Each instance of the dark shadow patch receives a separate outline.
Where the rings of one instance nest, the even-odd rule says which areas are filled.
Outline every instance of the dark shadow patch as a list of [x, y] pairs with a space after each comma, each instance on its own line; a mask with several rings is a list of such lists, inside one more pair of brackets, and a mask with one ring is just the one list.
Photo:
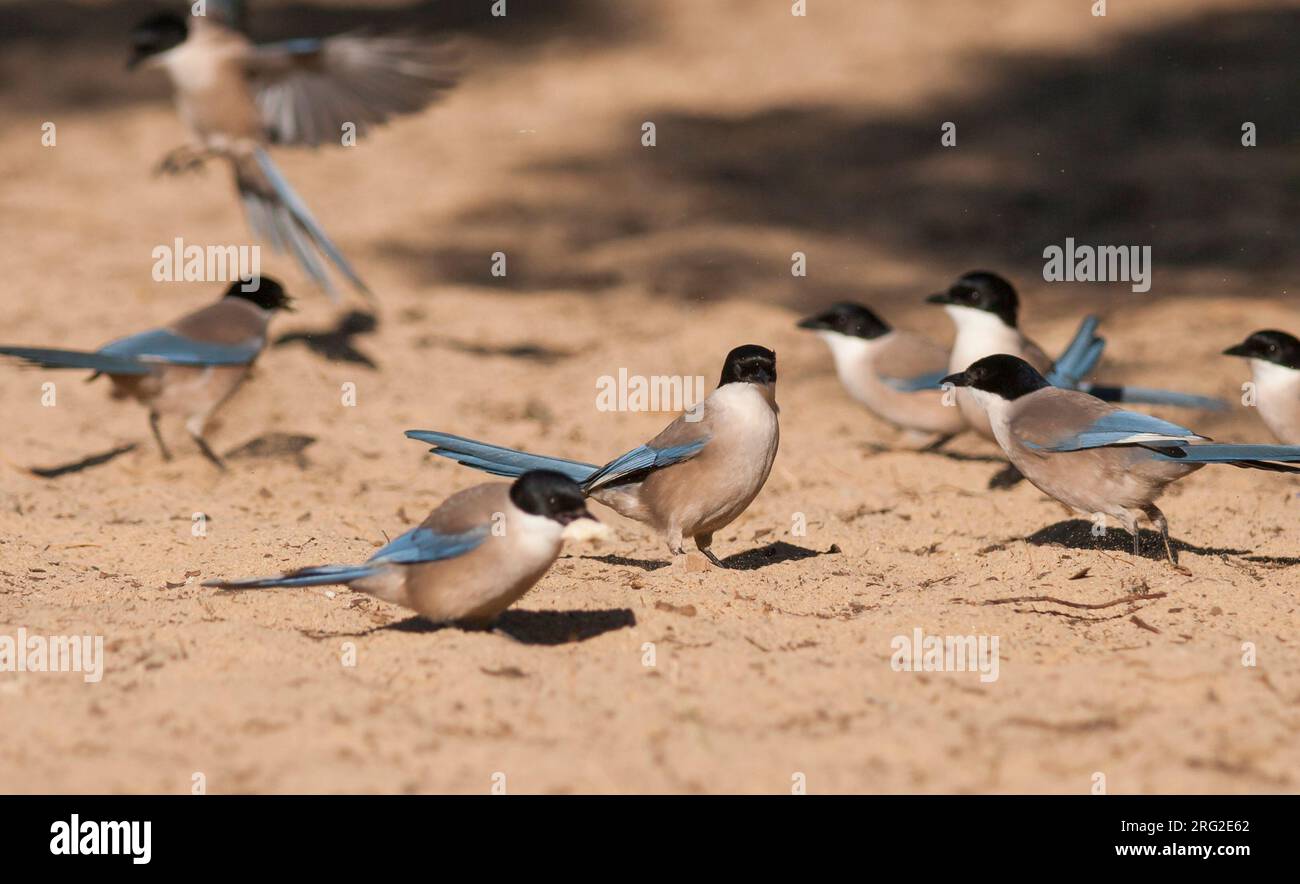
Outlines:
[[984, 463], [1001, 463], [1005, 465], [1006, 458], [995, 455], [987, 455], [973, 454], [944, 450], [919, 451], [919, 453], [942, 457], [955, 462]]
[[572, 353], [532, 343], [522, 343], [510, 345], [487, 345], [451, 339], [422, 338], [416, 343], [421, 346], [442, 346], [455, 351], [482, 357], [501, 357], [532, 362], [543, 365], [550, 365], [571, 357]]
[[721, 560], [725, 568], [735, 570], [755, 570], [788, 561], [795, 561], [827, 555], [833, 555], [841, 552], [838, 546], [834, 545], [824, 551], [813, 550], [781, 541], [778, 541], [763, 547], [734, 554]]
[[[1296, 189], [1294, 107], [1300, 106], [1300, 10], [1280, 8], [1209, 11], [1165, 19], [1144, 30], [1125, 33], [1098, 50], [965, 52], [953, 64], [982, 72], [978, 92], [961, 89], [899, 112], [870, 112], [846, 103], [766, 105], [742, 114], [650, 105], [623, 122], [633, 134], [645, 119], [655, 120], [660, 144], [653, 151], [626, 144], [541, 155], [520, 170], [546, 186], [491, 195], [447, 224], [428, 225], [391, 243], [390, 258], [407, 261], [413, 274], [528, 292], [549, 289], [598, 290], [624, 246], [644, 245], [613, 267], [627, 287], [686, 300], [739, 294], [799, 308], [841, 299], [854, 287], [886, 314], [922, 308], [920, 291], [908, 283], [872, 285], [866, 250], [860, 266], [847, 264], [791, 283], [788, 251], [819, 236], [862, 243], [931, 271], [933, 287], [974, 266], [995, 268], [1034, 292], [1034, 317], [1077, 312], [1084, 291], [1094, 309], [1125, 308], [1134, 299], [1129, 284], [1043, 284], [1043, 249], [1073, 236], [1079, 244], [1149, 245], [1160, 266], [1144, 302], [1160, 297], [1219, 296], [1285, 289], [1300, 271], [1300, 255], [1290, 234], [1298, 222], [1294, 201], [1279, 197]], [[509, 277], [488, 279], [488, 254], [500, 247], [512, 256]], [[959, 149], [944, 149], [938, 131], [941, 120], [960, 120]], [[1241, 146], [1244, 120], [1258, 126], [1258, 147]], [[771, 231], [788, 232], [790, 247], [773, 248]], [[515, 279], [515, 249], [520, 249], [522, 277]], [[735, 234], [719, 247], [719, 229]]]
[[892, 446], [881, 443], [863, 443], [861, 447], [869, 454], [910, 453], [941, 457], [956, 462], [983, 463], [997, 463], [1006, 464], [1006, 458], [997, 455], [971, 454], [937, 447], [911, 448]]
[[378, 327], [377, 318], [372, 314], [361, 311], [353, 310], [341, 317], [334, 328], [311, 331], [294, 331], [283, 334], [274, 341], [273, 348], [301, 342], [312, 352], [330, 361], [360, 364], [372, 369], [378, 368], [373, 360], [355, 347], [352, 339], [360, 335], [373, 333]]
[[467, 632], [497, 633], [526, 645], [555, 646], [585, 641], [611, 631], [636, 626], [636, 617], [631, 609], [610, 609], [595, 611], [536, 611], [511, 609], [505, 612], [493, 623], [485, 627], [448, 623], [435, 623], [417, 614], [399, 621], [356, 632], [326, 632], [318, 630], [297, 630], [303, 635], [314, 640], [367, 637], [386, 632], [397, 632], [415, 634], [431, 634], [454, 628]]
[[1007, 464], [1003, 469], [991, 476], [988, 482], [988, 490], [1007, 490], [1013, 488], [1025, 479], [1024, 475], [1013, 465]]
[[384, 625], [358, 634], [367, 635], [379, 632], [397, 632], [423, 634], [438, 632], [455, 626], [445, 623], [435, 623], [419, 615], [414, 615], [403, 620]]
[[137, 444], [133, 443], [128, 445], [118, 447], [102, 453], [88, 456], [78, 461], [51, 467], [35, 467], [29, 468], [29, 472], [39, 477], [51, 479], [78, 472], [105, 464], [137, 448]]
[[1300, 557], [1285, 556], [1246, 555], [1242, 557], [1244, 561], [1280, 567], [1289, 567], [1300, 565]]
[[550, 611], [506, 610], [494, 625], [495, 629], [524, 644], [553, 646], [585, 641], [608, 632], [636, 626], [636, 619], [633, 610], [623, 608], [592, 611]]
[[[428, 245], [420, 243], [388, 240], [378, 244], [382, 259], [406, 265], [410, 273], [423, 283], [452, 283], [496, 289], [511, 293], [563, 290], [595, 293], [611, 289], [623, 282], [623, 275], [615, 269], [584, 267], [570, 259], [566, 248], [538, 248], [531, 243], [538, 238], [526, 227], [502, 229], [480, 246], [469, 244]], [[507, 275], [494, 276], [492, 255], [499, 251], [508, 254]], [[458, 218], [456, 226], [461, 227], [465, 223]]]
[[597, 561], [611, 565], [634, 567], [648, 572], [670, 567], [670, 562], [664, 561], [637, 559], [611, 554], [597, 556], [589, 555], [576, 556], [578, 558]]
[[[1100, 550], [1132, 554], [1132, 538], [1123, 528], [1109, 528], [1104, 535], [1097, 537], [1092, 534], [1093, 522], [1080, 519], [1069, 519], [1044, 528], [1025, 538], [1027, 542], [1036, 545], [1056, 545], [1078, 550], [1095, 551]], [[1200, 547], [1171, 537], [1171, 545], [1176, 553], [1189, 552], [1197, 555], [1218, 556], [1246, 556], [1250, 551], [1230, 548]], [[1166, 559], [1164, 545], [1158, 532], [1140, 528], [1142, 558]]]
[[272, 432], [261, 435], [226, 452], [222, 457], [227, 460], [256, 459], [264, 460], [277, 459], [293, 459], [300, 469], [304, 469], [309, 465], [304, 451], [317, 441], [316, 437], [304, 435]]

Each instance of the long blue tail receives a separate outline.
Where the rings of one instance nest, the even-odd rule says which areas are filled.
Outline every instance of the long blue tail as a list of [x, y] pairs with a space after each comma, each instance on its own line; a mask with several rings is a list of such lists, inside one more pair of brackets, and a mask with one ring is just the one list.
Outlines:
[[498, 476], [515, 478], [533, 470], [551, 470], [564, 474], [581, 485], [601, 469], [595, 465], [558, 458], [531, 454], [435, 431], [407, 430], [405, 436], [432, 445], [431, 453], [454, 460], [461, 464]]
[[1282, 472], [1300, 472], [1300, 467], [1287, 466], [1288, 463], [1300, 462], [1300, 446], [1249, 444], [1204, 443], [1192, 445], [1168, 446], [1151, 446], [1154, 455], [1160, 459], [1191, 463], [1221, 463], [1240, 467]]
[[203, 586], [238, 590], [280, 587], [302, 587], [345, 584], [379, 573], [383, 567], [366, 565], [329, 565], [308, 568], [271, 577], [229, 581], [225, 580], [204, 581]]
[[1099, 320], [1092, 315], [1085, 317], [1075, 335], [1046, 378], [1055, 386], [1082, 391], [1109, 402], [1158, 405], [1215, 411], [1228, 410], [1228, 404], [1221, 399], [1182, 392], [1123, 385], [1104, 385], [1082, 380], [1093, 371], [1100, 359], [1105, 346], [1105, 339], [1095, 335]]
[[9, 347], [0, 347], [0, 355], [20, 359], [32, 365], [50, 369], [75, 369], [95, 371], [106, 374], [129, 375], [141, 375], [150, 373], [153, 369], [147, 364], [134, 358], [108, 355], [100, 353], [49, 348]]
[[[372, 300], [373, 295], [339, 249], [331, 240], [307, 207], [272, 161], [268, 153], [260, 147], [254, 147], [255, 157], [262, 172], [274, 190], [278, 201], [290, 217], [285, 219], [275, 206], [264, 206], [266, 217], [253, 223], [271, 225], [270, 237], [274, 244], [285, 244], [295, 255], [306, 272], [333, 298], [335, 293], [327, 273], [312, 250], [314, 244], [357, 289]], [[303, 241], [303, 232], [310, 239], [309, 243]], [[245, 200], [255, 195], [246, 193]]]
[[1084, 377], [1091, 372], [1099, 361], [1105, 346], [1105, 340], [1095, 334], [1100, 320], [1095, 316], [1089, 315], [1084, 318], [1074, 336], [1046, 378], [1055, 386], [1068, 388], [1076, 388]]

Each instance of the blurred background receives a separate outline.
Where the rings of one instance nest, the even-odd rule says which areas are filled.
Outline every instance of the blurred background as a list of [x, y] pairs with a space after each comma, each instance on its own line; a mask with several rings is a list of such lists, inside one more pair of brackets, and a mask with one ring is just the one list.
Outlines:
[[[861, 298], [895, 316], [963, 270], [984, 266], [1008, 274], [1045, 314], [1125, 306], [1135, 300], [1244, 294], [1294, 298], [1300, 239], [1300, 4], [1278, 0], [1150, 0], [1112, 4], [1102, 18], [1083, 0], [810, 0], [806, 17], [791, 16], [791, 3], [744, 0], [508, 0], [506, 17], [493, 17], [489, 0], [418, 2], [285, 2], [250, 2], [250, 32], [259, 41], [360, 29], [413, 29], [461, 36], [469, 50], [468, 77], [445, 104], [391, 125], [353, 150], [278, 151], [286, 172], [365, 277], [382, 287], [487, 286], [522, 295], [557, 290], [601, 294], [631, 290], [690, 302], [740, 296], [803, 309], [845, 297]], [[154, 161], [184, 140], [161, 73], [125, 71], [126, 37], [136, 19], [184, 3], [0, 0], [0, 101], [6, 109], [0, 181], [7, 273], [30, 285], [81, 242], [75, 267], [59, 267], [90, 282], [146, 286], [149, 247], [182, 233], [197, 242], [248, 238], [223, 167], [213, 163], [197, 185], [148, 177]], [[1155, 271], [1151, 292], [1134, 295], [1126, 284], [1044, 284], [1042, 249], [1069, 236], [1080, 243], [1152, 246]], [[58, 122], [60, 151], [41, 150], [38, 126]], [[492, 277], [486, 254], [507, 252], [509, 276]], [[790, 254], [808, 254], [808, 278], [791, 278]], [[956, 123], [957, 147], [939, 146], [943, 123]], [[657, 146], [640, 145], [643, 122], [657, 126]], [[1242, 147], [1241, 126], [1256, 124], [1258, 146]], [[87, 251], [84, 234], [100, 236], [110, 248]], [[274, 269], [292, 278], [296, 269], [282, 259]]]

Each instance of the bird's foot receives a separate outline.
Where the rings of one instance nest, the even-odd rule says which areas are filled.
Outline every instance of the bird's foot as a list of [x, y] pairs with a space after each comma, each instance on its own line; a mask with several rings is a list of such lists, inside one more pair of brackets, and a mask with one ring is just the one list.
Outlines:
[[718, 568], [726, 569], [728, 567], [709, 549], [701, 549], [699, 552], [713, 565]]

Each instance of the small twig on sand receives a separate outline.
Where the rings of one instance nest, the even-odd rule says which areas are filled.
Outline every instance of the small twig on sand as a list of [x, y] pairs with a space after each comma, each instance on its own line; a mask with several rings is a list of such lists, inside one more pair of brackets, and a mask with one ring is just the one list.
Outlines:
[[986, 600], [978, 604], [985, 605], [998, 605], [1002, 604], [1043, 602], [1057, 604], [1073, 608], [1093, 610], [1102, 609], [1125, 603], [1158, 599], [1168, 596], [1164, 591], [1155, 593], [1131, 594], [1103, 603], [1089, 603], [1075, 602], [1048, 596], [1026, 596]]
[[1130, 617], [1130, 621], [1141, 628], [1156, 634], [1160, 634], [1160, 630], [1144, 621], [1135, 614]]

